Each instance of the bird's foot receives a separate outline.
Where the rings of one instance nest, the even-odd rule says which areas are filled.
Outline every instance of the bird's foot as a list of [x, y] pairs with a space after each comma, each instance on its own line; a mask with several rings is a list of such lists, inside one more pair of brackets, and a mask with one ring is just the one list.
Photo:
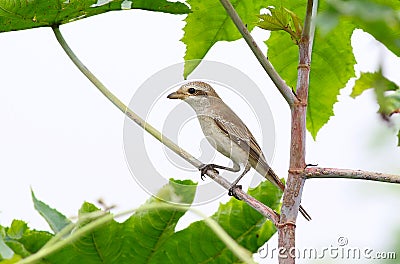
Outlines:
[[237, 184], [233, 185], [229, 188], [228, 193], [229, 196], [233, 196], [234, 197], [238, 200], [242, 200], [236, 195], [237, 194], [233, 191], [237, 188], [242, 189], [242, 185], [235, 185]]
[[214, 171], [215, 173], [219, 174], [219, 172], [215, 169], [216, 165], [214, 164], [203, 164], [203, 165], [199, 167], [199, 169], [201, 173], [201, 178], [204, 182], [204, 180], [207, 170], [211, 170], [210, 169]]

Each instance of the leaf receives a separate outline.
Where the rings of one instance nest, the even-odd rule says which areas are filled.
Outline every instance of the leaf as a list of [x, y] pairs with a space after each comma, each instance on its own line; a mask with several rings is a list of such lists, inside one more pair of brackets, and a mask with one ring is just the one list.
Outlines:
[[[14, 220], [9, 228], [0, 226], [0, 230], [2, 230], [0, 238], [5, 244], [0, 245], [0, 254], [4, 257], [4, 245], [8, 248], [9, 253], [12, 252], [11, 258], [7, 261], [1, 261], [0, 264], [10, 263], [14, 263], [21, 258], [30, 256], [31, 254], [36, 253], [39, 249], [43, 247], [46, 242], [52, 237], [52, 234], [42, 231], [30, 230], [26, 223], [20, 220]], [[2, 244], [1, 240], [0, 244]]]
[[400, 90], [399, 86], [382, 75], [382, 71], [371, 73], [361, 73], [360, 77], [355, 83], [351, 96], [354, 98], [360, 95], [364, 91], [373, 87], [377, 98], [377, 101], [380, 106], [379, 112], [384, 115], [390, 116], [395, 113], [400, 113]]
[[[155, 254], [150, 263], [235, 263], [240, 261], [237, 258], [227, 247], [210, 229], [203, 220], [191, 224], [188, 228], [177, 232], [169, 238], [159, 250]], [[262, 245], [276, 232], [275, 228], [271, 222], [267, 220], [259, 213], [245, 203], [232, 198], [227, 204], [221, 204], [218, 210], [212, 217], [215, 220], [228, 232], [230, 236], [238, 242], [238, 243], [252, 252], [256, 252], [258, 248]], [[265, 204], [276, 210], [280, 207], [281, 192], [277, 188], [267, 181], [265, 181], [254, 189], [249, 190], [249, 194]]]
[[280, 30], [285, 31], [290, 34], [293, 41], [297, 44], [300, 40], [301, 35], [302, 31], [302, 25], [301, 21], [297, 15], [293, 12], [283, 7], [279, 8], [268, 7], [267, 9], [270, 11], [270, 14], [259, 15], [260, 20], [257, 24], [257, 26], [263, 29], [272, 31], [276, 31]]
[[[166, 204], [166, 201], [177, 203], [191, 204], [194, 198], [196, 184], [190, 181], [171, 180], [169, 184], [163, 187], [155, 197], [150, 198], [139, 210], [123, 223], [119, 223], [113, 220], [99, 227], [50, 255], [44, 257], [40, 263], [136, 263], [147, 263], [153, 255], [174, 233], [175, 227], [178, 221], [184, 214], [185, 210], [178, 208], [147, 208], [159, 204]], [[10, 228], [0, 227], [0, 256], [9, 258], [14, 257], [5, 262], [0, 258], [0, 264], [15, 263], [18, 259], [27, 257], [35, 253], [45, 245], [53, 235], [47, 232], [30, 230], [25, 222], [18, 220], [14, 220]], [[85, 216], [89, 213], [99, 211], [93, 204], [84, 203], [79, 211], [80, 220], [84, 217], [85, 221], [75, 228], [74, 232], [91, 222]], [[39, 205], [41, 210], [55, 212], [46, 205], [36, 199], [32, 192], [34, 203]]]
[[285, 8], [284, 8], [287, 13], [291, 16], [292, 21], [295, 31], [298, 36], [301, 36], [302, 30], [303, 30], [302, 27], [303, 24], [300, 18], [293, 12]]
[[7, 231], [7, 236], [12, 239], [19, 239], [23, 236], [24, 232], [28, 229], [28, 227], [26, 223], [20, 220], [13, 220], [13, 221], [10, 228]]
[[[127, 240], [124, 236], [123, 228], [122, 224], [117, 223], [117, 222], [113, 220], [98, 228], [94, 231], [81, 237], [65, 247], [45, 258], [46, 261], [50, 263], [114, 263], [122, 253], [122, 244]], [[79, 212], [80, 216], [90, 212], [98, 211], [100, 210], [93, 205], [85, 202], [82, 206]], [[88, 220], [85, 224], [89, 224]]]
[[[0, 264], [10, 264], [17, 263], [20, 259], [21, 261], [21, 257], [15, 254], [14, 254], [12, 258], [3, 260], [0, 260]], [[40, 264], [40, 263], [41, 262], [37, 263]]]
[[[132, 263], [139, 263], [150, 262], [150, 260], [157, 251], [159, 251], [163, 244], [170, 239], [174, 232], [176, 225], [181, 217], [185, 214], [185, 211], [168, 209], [157, 209], [135, 213], [125, 224], [130, 228], [126, 228], [127, 236], [134, 238], [134, 247], [133, 249], [134, 256], [131, 255]], [[179, 197], [180, 202], [184, 204], [192, 204], [194, 197], [196, 184], [190, 181], [171, 180], [169, 185], [167, 185], [158, 192], [157, 196], [167, 201], [176, 201], [176, 197]], [[154, 198], [149, 199], [144, 206], [155, 204], [164, 203], [163, 201], [153, 197]], [[126, 251], [131, 251], [132, 249], [125, 245]]]
[[13, 251], [17, 254], [23, 257], [26, 257], [40, 250], [53, 236], [53, 235], [48, 232], [44, 231], [30, 230], [29, 228], [24, 234], [21, 239], [7, 242], [10, 247], [12, 247]]
[[[113, 220], [103, 224], [85, 235], [74, 239], [72, 243], [65, 246], [49, 255], [41, 255], [40, 263], [52, 264], [77, 263], [171, 263], [228, 262], [226, 263], [238, 262], [237, 257], [216, 236], [202, 221], [194, 223], [182, 231], [175, 232], [176, 225], [181, 216], [185, 213], [184, 208], [153, 208], [158, 204], [163, 205], [167, 201], [181, 202], [188, 205], [193, 201], [195, 184], [190, 181], [182, 181], [170, 180], [170, 184], [163, 187], [157, 195], [158, 198], [152, 197], [127, 220], [123, 223], [119, 223]], [[243, 202], [233, 199], [226, 204], [221, 205], [217, 213], [211, 216], [242, 245], [253, 252], [276, 232], [275, 227], [260, 214]], [[0, 228], [2, 237], [6, 236], [6, 245], [13, 251], [15, 260], [21, 257], [26, 258], [41, 248], [53, 235], [46, 232], [31, 231], [24, 222], [17, 221], [12, 228]], [[249, 190], [250, 194], [275, 210], [280, 207], [281, 191], [266, 180], [256, 188]], [[79, 217], [86, 219], [81, 225], [76, 227], [72, 235], [88, 224], [86, 214], [100, 210], [90, 203], [84, 203], [79, 211]], [[61, 243], [64, 239], [47, 246], [46, 250]], [[176, 244], [185, 254], [177, 254]], [[13, 239], [6, 234], [12, 234], [18, 239]]]
[[64, 1], [52, 0], [45, 1], [41, 0], [22, 1], [18, 0], [0, 1], [0, 32], [5, 32], [47, 26], [60, 25], [95, 15], [101, 14], [109, 11], [131, 9], [139, 9], [176, 14], [185, 14], [191, 11], [185, 4], [178, 2], [170, 2], [166, 0], [154, 0], [150, 1], [142, 0], [117, 0], [113, 1], [97, 0], [68, 0]]
[[[400, 87], [395, 83], [389, 80], [383, 76], [381, 71], [371, 73], [361, 73], [360, 78], [355, 82], [351, 96], [354, 98], [362, 94], [366, 90], [373, 88], [376, 96], [377, 102], [380, 107], [378, 111], [381, 115], [382, 118], [386, 121], [390, 121], [390, 116], [394, 114], [400, 114]], [[398, 145], [400, 147], [400, 130], [397, 135]]]
[[375, 88], [378, 83], [384, 87], [386, 91], [394, 91], [399, 89], [399, 87], [393, 82], [384, 77], [381, 72], [367, 73], [363, 72], [365, 73], [361, 73], [360, 78], [356, 80], [352, 92], [350, 96], [354, 98], [355, 98], [360, 95], [366, 90], [368, 89]]
[[289, 23], [288, 22], [286, 17], [283, 17], [284, 20], [283, 21], [279, 19], [276, 15], [276, 12], [273, 12], [274, 15], [264, 14], [257, 16], [261, 19], [260, 20], [257, 24], [257, 26], [263, 29], [272, 31], [285, 30], [285, 26]]
[[[184, 36], [181, 41], [186, 45], [185, 61], [203, 59], [212, 46], [219, 41], [233, 41], [241, 38], [241, 35], [232, 21], [219, 1], [211, 0], [186, 0], [191, 7], [192, 13], [189, 13], [185, 20], [186, 24], [184, 28]], [[265, 5], [265, 1], [261, 0], [254, 0], [250, 1], [242, 0], [232, 0], [231, 2], [245, 25], [246, 24], [249, 31], [253, 29], [257, 22], [257, 16], [261, 8]], [[185, 78], [202, 62], [199, 60], [194, 63], [185, 64], [184, 73]]]
[[333, 110], [333, 106], [336, 102], [341, 89], [345, 87], [350, 78], [355, 76], [354, 66], [356, 62], [351, 44], [351, 36], [354, 29], [352, 25], [341, 21], [340, 27], [331, 31], [328, 35], [324, 37], [317, 30], [314, 45], [314, 51], [312, 57], [312, 63], [310, 77], [310, 84], [307, 113], [307, 129], [315, 139], [319, 130], [329, 121], [330, 117], [334, 115]]
[[[307, 129], [315, 139], [318, 132], [328, 121], [333, 114], [333, 106], [337, 101], [337, 97], [340, 91], [346, 84], [349, 79], [354, 76], [354, 65], [356, 62], [352, 52], [351, 37], [354, 27], [342, 21], [339, 26], [330, 32], [328, 35], [324, 36], [318, 31], [316, 32], [313, 49], [310, 76], [310, 82], [307, 113]], [[296, 87], [298, 59], [298, 47], [288, 40], [287, 36], [279, 32], [272, 32], [270, 37], [266, 42], [268, 49], [268, 57], [275, 68], [290, 87]]]
[[51, 208], [46, 204], [35, 197], [33, 190], [31, 190], [32, 199], [34, 204], [35, 209], [39, 212], [39, 213], [47, 222], [52, 230], [56, 233], [60, 231], [65, 227], [71, 223], [71, 221], [65, 216], [56, 210], [52, 208]]
[[9, 259], [10, 259], [14, 256], [14, 252], [8, 247], [4, 241], [2, 236], [0, 236], [0, 260]]
[[400, 56], [400, 18], [399, 14], [400, 6], [400, 1], [396, 0], [355, 0], [351, 1], [335, 0], [328, 0], [327, 3], [328, 8], [320, 14], [319, 18], [320, 22], [319, 24], [326, 33], [337, 25], [339, 20], [344, 20], [352, 23], [361, 29], [369, 33], [382, 43], [397, 56]]
[[[51, 263], [146, 263], [158, 249], [174, 232], [175, 227], [179, 219], [184, 215], [185, 211], [170, 208], [162, 209], [141, 210], [140, 209], [123, 223], [119, 223], [114, 220], [98, 228], [92, 232], [78, 239], [72, 244], [53, 254], [45, 259]], [[182, 203], [189, 204], [193, 201], [196, 185], [190, 181], [186, 181], [170, 180], [170, 183], [162, 188], [156, 196], [162, 197], [163, 201], [154, 197], [150, 198], [141, 208], [146, 208], [150, 205], [159, 204], [165, 204], [165, 200], [176, 202], [178, 198]], [[82, 216], [83, 214], [100, 210], [90, 203], [84, 203], [80, 210], [79, 215]]]

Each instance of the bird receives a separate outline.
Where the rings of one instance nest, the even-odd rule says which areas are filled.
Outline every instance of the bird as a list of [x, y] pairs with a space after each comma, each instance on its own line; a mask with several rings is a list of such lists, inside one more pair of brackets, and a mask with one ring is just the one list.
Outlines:
[[[209, 83], [202, 81], [190, 81], [180, 86], [178, 90], [168, 95], [167, 98], [172, 99], [181, 99], [190, 106], [195, 112], [203, 133], [212, 146], [220, 153], [232, 160], [233, 164], [232, 168], [214, 164], [207, 164], [199, 168], [202, 179], [207, 169], [221, 169], [234, 172], [239, 172], [242, 164], [244, 169], [240, 176], [234, 180], [229, 191], [229, 195], [233, 195], [233, 188], [242, 186], [236, 185], [248, 171], [252, 168], [284, 192], [285, 186], [274, 171], [270, 167], [260, 147], [255, 138], [245, 124], [235, 113], [219, 96]], [[311, 218], [304, 208], [300, 205], [299, 211], [307, 220], [311, 220]]]

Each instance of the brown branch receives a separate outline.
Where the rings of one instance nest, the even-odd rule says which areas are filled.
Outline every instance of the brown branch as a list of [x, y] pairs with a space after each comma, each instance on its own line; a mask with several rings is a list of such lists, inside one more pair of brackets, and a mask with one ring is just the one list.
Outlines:
[[400, 175], [387, 174], [383, 173], [373, 172], [358, 170], [345, 169], [331, 168], [309, 167], [304, 170], [304, 176], [306, 179], [317, 178], [340, 178], [355, 179], [375, 181], [393, 183], [400, 184]]
[[314, 34], [314, 28], [312, 23], [313, 15], [313, 0], [308, 0], [306, 14], [305, 23], [299, 45], [299, 59], [298, 74], [296, 92], [296, 98], [291, 113], [291, 134], [290, 157], [290, 164], [288, 178], [283, 198], [280, 223], [284, 227], [278, 230], [278, 248], [282, 249], [283, 253], [279, 255], [279, 264], [295, 264], [295, 257], [290, 250], [295, 248], [295, 224], [289, 224], [285, 225], [285, 223], [296, 223], [299, 208], [305, 179], [302, 175], [302, 172], [305, 167], [306, 122], [307, 103], [308, 99], [309, 79], [312, 45]]

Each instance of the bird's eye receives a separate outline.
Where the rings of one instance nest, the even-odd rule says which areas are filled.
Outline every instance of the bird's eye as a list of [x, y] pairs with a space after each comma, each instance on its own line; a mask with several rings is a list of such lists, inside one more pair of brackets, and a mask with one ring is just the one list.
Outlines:
[[188, 93], [193, 94], [197, 91], [193, 88], [189, 88], [188, 91]]

